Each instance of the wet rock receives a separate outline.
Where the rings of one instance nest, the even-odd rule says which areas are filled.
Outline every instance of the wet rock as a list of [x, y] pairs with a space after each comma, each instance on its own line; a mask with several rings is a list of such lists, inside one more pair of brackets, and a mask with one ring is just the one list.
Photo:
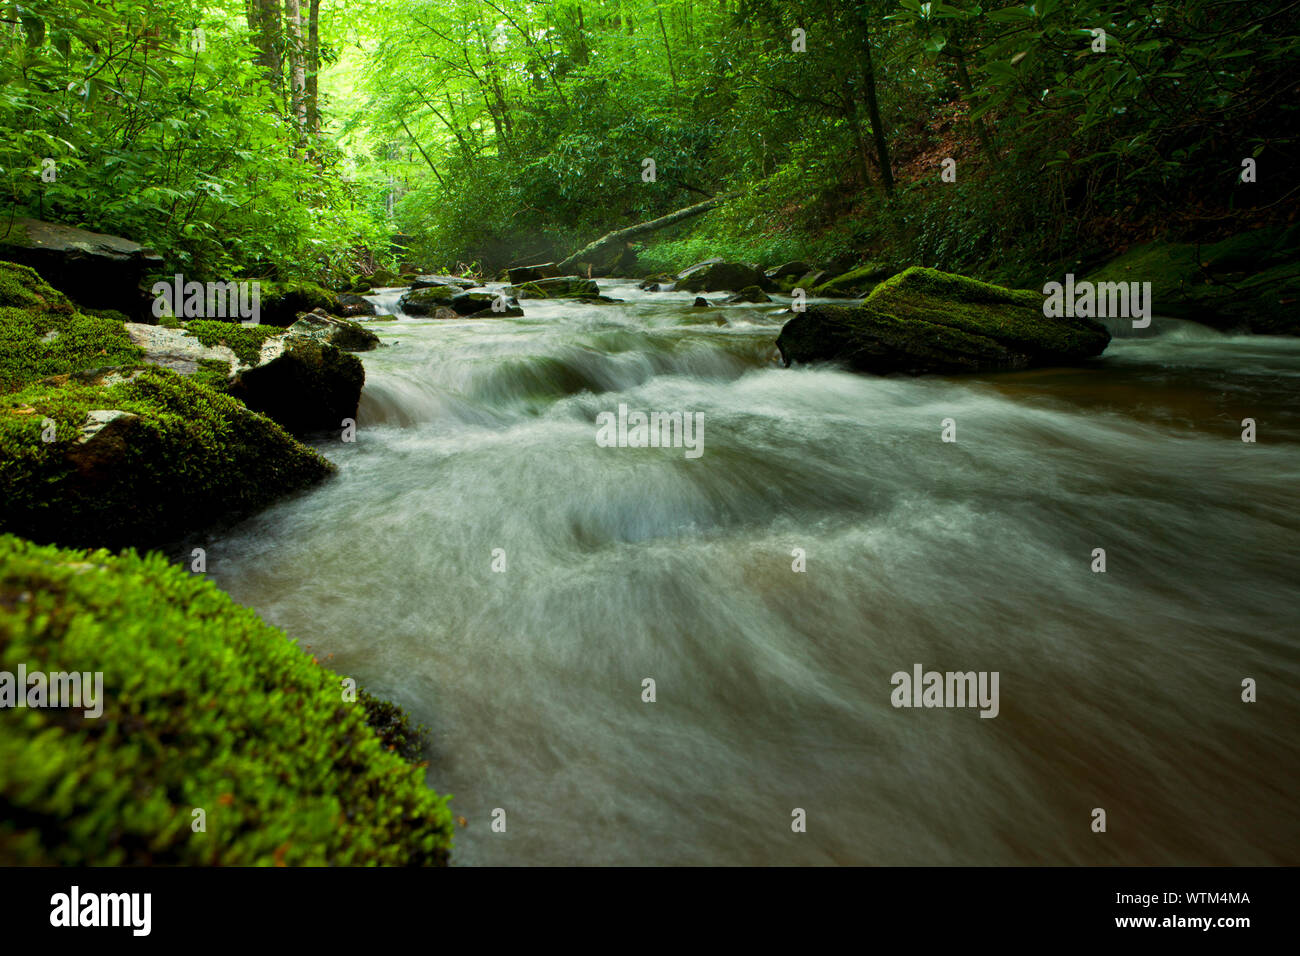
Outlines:
[[512, 286], [556, 277], [560, 275], [553, 262], [549, 262], [535, 265], [512, 267], [506, 271], [507, 280]]
[[710, 307], [710, 303], [703, 297], [697, 295], [692, 305], [693, 308], [705, 308]]
[[755, 285], [744, 288], [739, 292], [727, 298], [725, 301], [730, 304], [747, 303], [768, 303], [773, 300], [762, 289]]
[[598, 284], [592, 280], [570, 275], [566, 276], [541, 279], [517, 286], [510, 286], [507, 291], [521, 299], [538, 299], [588, 297], [600, 295]]
[[770, 281], [753, 265], [738, 263], [717, 262], [695, 267], [680, 274], [677, 280], [676, 289], [695, 292], [712, 292], [728, 290], [739, 290], [750, 286], [769, 287]]
[[288, 334], [295, 336], [305, 336], [334, 346], [345, 351], [358, 352], [373, 350], [381, 344], [377, 335], [355, 322], [340, 318], [319, 310], [300, 315], [297, 321], [287, 330]]
[[377, 314], [374, 304], [367, 299], [360, 295], [348, 293], [341, 293], [336, 296], [333, 312], [338, 315], [347, 318], [354, 318], [360, 316], [373, 316]]
[[879, 374], [902, 372], [911, 374], [971, 372], [1075, 364], [1100, 354], [1109, 342], [1109, 334], [1103, 326], [1086, 319], [1049, 318], [1043, 315], [1043, 295], [1032, 290], [1013, 290], [929, 269], [911, 268], [879, 284], [859, 307], [815, 306], [787, 321], [776, 342], [786, 364], [836, 360], [856, 371]]
[[463, 277], [434, 274], [422, 274], [411, 280], [410, 285], [412, 290], [418, 290], [427, 288], [444, 286], [461, 289], [471, 289], [479, 286], [479, 282], [473, 279]]

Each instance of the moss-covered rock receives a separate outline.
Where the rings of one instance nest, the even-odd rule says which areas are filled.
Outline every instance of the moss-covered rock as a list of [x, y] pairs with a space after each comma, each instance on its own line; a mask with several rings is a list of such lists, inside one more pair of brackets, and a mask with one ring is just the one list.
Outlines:
[[260, 284], [260, 322], [265, 324], [287, 326], [293, 323], [299, 313], [320, 309], [327, 311], [335, 307], [335, 295], [319, 285], [309, 282], [275, 282], [262, 280]]
[[411, 291], [402, 296], [399, 304], [402, 311], [413, 316], [430, 316], [438, 307], [449, 307], [452, 299], [463, 291], [459, 287], [441, 284], [432, 284]]
[[574, 298], [595, 297], [599, 295], [599, 285], [592, 280], [570, 275], [550, 278], [544, 278], [507, 288], [508, 292], [522, 299]]
[[272, 325], [248, 325], [217, 320], [191, 320], [183, 325], [184, 336], [196, 338], [202, 345], [209, 347], [224, 346], [233, 352], [240, 363], [247, 366], [252, 366], [260, 363], [264, 346], [268, 339], [285, 334], [285, 329]]
[[507, 297], [503, 303], [504, 309], [493, 309], [498, 297], [498, 293], [482, 292], [463, 292], [450, 300], [449, 307], [462, 317], [488, 318], [497, 317], [523, 317], [524, 313], [515, 299]]
[[903, 372], [914, 374], [968, 372], [1072, 364], [1102, 353], [1110, 338], [1103, 326], [1086, 319], [1045, 318], [1041, 293], [1009, 289], [929, 269], [911, 268], [879, 284], [859, 307], [814, 306], [787, 322], [776, 342], [786, 363], [824, 361], [840, 361], [857, 371], [880, 374]]
[[29, 267], [9, 262], [0, 262], [0, 392], [12, 390], [45, 377], [98, 367], [135, 363], [142, 354], [118, 319], [79, 311], [62, 293], [55, 290]]
[[1262, 334], [1300, 334], [1300, 226], [1261, 228], [1214, 243], [1202, 244], [1157, 241], [1136, 246], [1086, 277], [1091, 282], [1150, 282], [1154, 314], [1194, 320], [1224, 330], [1243, 329]]
[[811, 288], [811, 295], [819, 297], [848, 297], [853, 298], [867, 295], [877, 284], [898, 272], [896, 268], [890, 265], [879, 263], [868, 263], [826, 280]]
[[[424, 786], [424, 770], [402, 758], [421, 755], [403, 714], [345, 695], [343, 677], [323, 667], [276, 630], [200, 576], [168, 564], [162, 556], [59, 550], [0, 535], [0, 669], [103, 675], [95, 707], [0, 708], [0, 865], [399, 865], [447, 863], [453, 824], [444, 799]], [[203, 810], [205, 828], [195, 833], [196, 810]]]
[[339, 316], [347, 318], [353, 318], [361, 316], [373, 316], [377, 313], [374, 304], [359, 294], [341, 293], [335, 296], [335, 301], [332, 311]]
[[167, 369], [147, 367], [55, 377], [0, 397], [0, 530], [40, 541], [76, 546], [147, 546], [160, 544], [257, 510], [285, 494], [308, 486], [332, 473], [333, 465], [289, 436], [279, 425], [230, 398]]
[[21, 218], [5, 222], [0, 229], [0, 259], [33, 267], [51, 286], [60, 290], [85, 307], [114, 310], [138, 318], [144, 318], [149, 302], [140, 287], [145, 276], [161, 268], [162, 258], [137, 243], [122, 237], [92, 232], [68, 225]]
[[289, 336], [302, 336], [332, 345], [344, 351], [357, 352], [373, 350], [381, 344], [377, 335], [358, 323], [347, 319], [342, 319], [319, 310], [314, 312], [302, 314], [288, 330]]
[[690, 268], [678, 276], [675, 288], [679, 291], [701, 292], [734, 291], [755, 285], [765, 289], [770, 288], [771, 284], [765, 275], [756, 267], [742, 263], [710, 262]]
[[355, 419], [365, 376], [363, 365], [357, 357], [330, 344], [293, 334], [271, 342], [278, 345], [278, 354], [264, 355], [262, 364], [238, 372], [226, 390], [251, 409], [268, 416], [295, 435], [341, 430], [344, 419]]

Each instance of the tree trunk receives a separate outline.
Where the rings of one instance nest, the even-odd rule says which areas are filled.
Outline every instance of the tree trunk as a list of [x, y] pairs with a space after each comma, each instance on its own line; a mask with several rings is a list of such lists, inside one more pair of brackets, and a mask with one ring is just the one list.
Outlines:
[[633, 238], [664, 228], [709, 211], [732, 197], [729, 195], [717, 196], [703, 202], [676, 211], [659, 218], [608, 233], [584, 247], [557, 264], [556, 268], [562, 272], [581, 262], [590, 261], [611, 246], [626, 242]]
[[286, 41], [290, 70], [290, 85], [291, 107], [300, 140], [305, 133], [307, 125], [305, 88], [306, 80], [302, 34], [302, 20], [299, 0], [285, 0]]
[[318, 76], [320, 65], [319, 36], [319, 16], [320, 0], [309, 0], [308, 38], [307, 44], [306, 101], [306, 116], [307, 130], [311, 133], [318, 133], [320, 129], [320, 118], [318, 92]]
[[256, 61], [266, 72], [273, 89], [278, 94], [283, 92], [283, 65], [280, 53], [281, 39], [281, 21], [278, 0], [249, 0], [248, 16], [254, 42], [259, 52]]
[[862, 73], [868, 113], [872, 128], [882, 181], [886, 193], [893, 194], [894, 184], [886, 134], [878, 105], [874, 67], [871, 48], [870, 34], [864, 29], [864, 41], [862, 49]]

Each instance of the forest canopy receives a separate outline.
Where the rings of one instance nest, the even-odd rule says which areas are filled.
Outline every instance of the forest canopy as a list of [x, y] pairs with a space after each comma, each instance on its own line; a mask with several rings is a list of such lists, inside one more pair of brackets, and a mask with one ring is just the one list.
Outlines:
[[30, 0], [0, 4], [0, 179], [11, 218], [22, 214], [121, 235], [154, 247], [171, 268], [202, 276], [326, 279], [408, 261], [448, 270], [563, 258], [599, 235], [719, 196], [717, 208], [639, 242], [641, 270], [677, 268], [712, 254], [763, 261], [873, 257], [987, 275], [1044, 268], [1165, 231], [1200, 239], [1284, 215], [1295, 192], [1297, 4], [1199, 0], [1171, 3], [1040, 0], [1036, 3], [809, 0], [551, 0], [255, 0], [198, 4], [187, 0]]

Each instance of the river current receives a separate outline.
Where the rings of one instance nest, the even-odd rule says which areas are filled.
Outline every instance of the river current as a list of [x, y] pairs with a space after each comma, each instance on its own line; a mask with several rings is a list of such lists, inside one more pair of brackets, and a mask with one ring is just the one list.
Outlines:
[[[1093, 367], [954, 378], [869, 378], [826, 367], [782, 369], [774, 347], [784, 303], [691, 308], [692, 294], [640, 292], [631, 281], [605, 280], [600, 291], [626, 301], [602, 306], [524, 300], [525, 317], [450, 321], [407, 317], [369, 323], [385, 346], [362, 356], [367, 372], [355, 443], [323, 438], [316, 446], [339, 466], [339, 476], [218, 535], [208, 546], [208, 572], [233, 596], [373, 693], [396, 701], [431, 729], [428, 780], [468, 822], [455, 830], [457, 864], [1300, 864], [1298, 608], [1300, 604], [1300, 340], [1229, 335], [1159, 316], [1142, 334], [1123, 328]], [[893, 674], [923, 670], [999, 673], [997, 716], [969, 707], [893, 707]], [[628, 411], [703, 414], [702, 451], [598, 445], [598, 415]], [[372, 295], [381, 312], [396, 313], [400, 289]], [[1254, 419], [1258, 441], [1241, 441], [1245, 418]], [[1244, 679], [1255, 681], [1257, 702], [1242, 701]], [[1094, 832], [1095, 809], [1106, 811], [1106, 832]]]

